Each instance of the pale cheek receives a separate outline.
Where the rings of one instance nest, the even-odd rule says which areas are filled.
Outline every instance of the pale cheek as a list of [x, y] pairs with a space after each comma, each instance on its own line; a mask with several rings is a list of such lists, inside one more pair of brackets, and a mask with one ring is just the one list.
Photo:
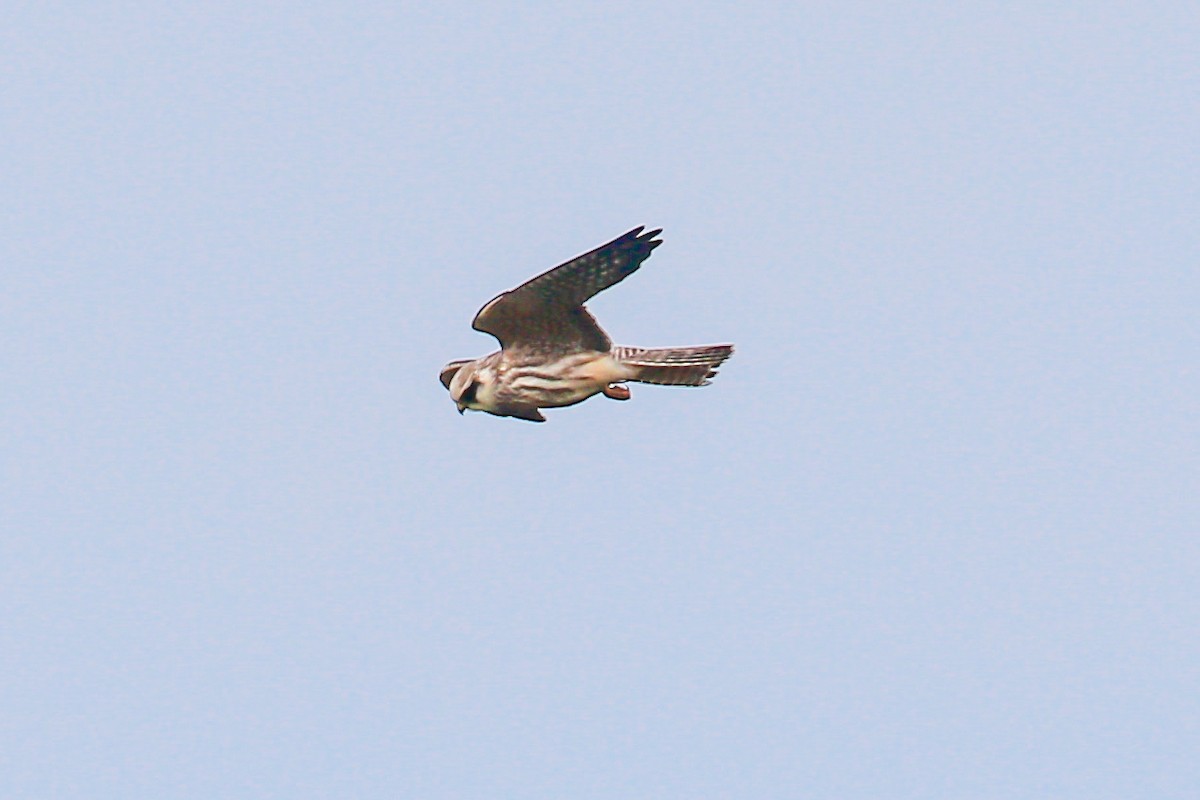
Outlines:
[[476, 392], [476, 398], [475, 405], [480, 406], [489, 406], [494, 403], [496, 390], [495, 384], [487, 383], [479, 386]]

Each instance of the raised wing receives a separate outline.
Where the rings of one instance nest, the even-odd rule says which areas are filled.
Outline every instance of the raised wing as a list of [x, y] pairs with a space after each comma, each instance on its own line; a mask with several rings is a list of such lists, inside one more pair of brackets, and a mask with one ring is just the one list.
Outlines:
[[654, 238], [662, 231], [658, 229], [642, 234], [644, 227], [638, 227], [602, 246], [552, 269], [493, 299], [478, 312], [472, 325], [475, 329], [495, 336], [506, 350], [515, 348], [554, 351], [582, 349], [607, 350], [612, 345], [607, 336], [583, 306], [588, 299], [632, 274], [662, 241]]

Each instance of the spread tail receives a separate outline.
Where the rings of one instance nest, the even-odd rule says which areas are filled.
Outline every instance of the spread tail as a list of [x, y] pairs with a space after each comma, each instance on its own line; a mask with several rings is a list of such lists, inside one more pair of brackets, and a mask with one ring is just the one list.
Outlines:
[[717, 367], [733, 354], [733, 345], [710, 345], [691, 347], [656, 348], [614, 347], [612, 352], [617, 361], [629, 370], [630, 376], [626, 379], [638, 382], [663, 385], [701, 386], [708, 384], [717, 371]]

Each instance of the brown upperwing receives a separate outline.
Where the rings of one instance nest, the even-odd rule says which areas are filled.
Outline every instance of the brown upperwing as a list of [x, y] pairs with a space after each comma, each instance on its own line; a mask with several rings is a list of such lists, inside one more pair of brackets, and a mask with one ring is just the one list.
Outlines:
[[504, 349], [528, 349], [540, 351], [609, 350], [611, 341], [583, 305], [590, 298], [636, 271], [662, 241], [653, 239], [662, 231], [658, 229], [642, 234], [643, 227], [638, 227], [602, 246], [562, 264], [493, 299], [478, 312], [472, 325], [475, 329], [496, 336]]

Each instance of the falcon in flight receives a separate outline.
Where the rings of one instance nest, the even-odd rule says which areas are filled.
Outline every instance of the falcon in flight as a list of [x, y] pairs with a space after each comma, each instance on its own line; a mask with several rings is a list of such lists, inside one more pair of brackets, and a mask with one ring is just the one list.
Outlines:
[[615, 346], [582, 304], [632, 274], [662, 241], [655, 238], [662, 229], [644, 233], [641, 226], [602, 246], [550, 270], [491, 300], [476, 314], [472, 328], [498, 338], [502, 350], [473, 360], [454, 360], [443, 367], [439, 376], [461, 414], [466, 409], [538, 422], [546, 421], [539, 409], [570, 406], [599, 393], [618, 401], [631, 397], [625, 381], [664, 385], [699, 386], [708, 384], [718, 366], [732, 354], [732, 345], [655, 348]]

